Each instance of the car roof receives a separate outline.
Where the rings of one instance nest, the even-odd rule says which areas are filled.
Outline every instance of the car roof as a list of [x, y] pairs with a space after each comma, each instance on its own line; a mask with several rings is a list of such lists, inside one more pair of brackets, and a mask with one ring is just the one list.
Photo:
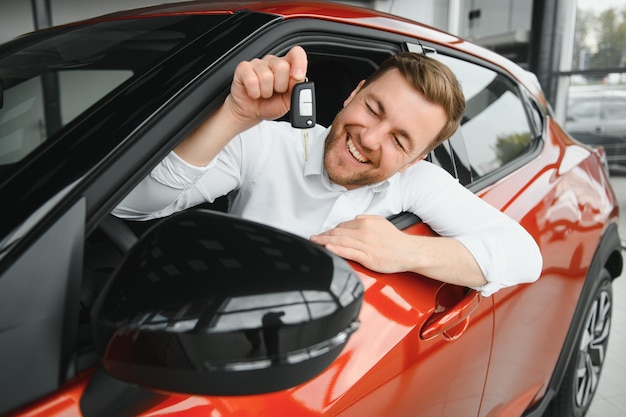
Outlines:
[[287, 1], [281, 0], [257, 2], [246, 0], [237, 0], [225, 2], [204, 0], [198, 1], [165, 4], [117, 12], [90, 19], [90, 21], [104, 21], [118, 19], [179, 15], [233, 14], [244, 11], [275, 15], [284, 19], [307, 18], [347, 23], [353, 25], [394, 32], [401, 35], [419, 38], [424, 41], [440, 45], [476, 56], [499, 67], [515, 78], [531, 92], [545, 106], [547, 102], [535, 76], [501, 55], [456, 36], [425, 24], [362, 6], [357, 7], [352, 5], [320, 1]]

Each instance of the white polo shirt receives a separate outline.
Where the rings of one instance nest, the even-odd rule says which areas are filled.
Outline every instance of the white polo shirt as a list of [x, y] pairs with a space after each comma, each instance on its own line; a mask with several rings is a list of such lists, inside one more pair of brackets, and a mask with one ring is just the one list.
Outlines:
[[127, 197], [113, 212], [119, 217], [142, 220], [160, 217], [206, 202], [211, 202], [234, 189], [237, 193], [229, 209], [230, 213], [294, 233], [305, 238], [329, 229], [360, 214], [376, 214], [386, 217], [406, 211], [416, 214], [439, 235], [456, 238], [471, 251], [489, 283], [479, 289], [486, 297], [503, 287], [536, 280], [540, 274], [542, 263], [540, 252], [533, 238], [516, 222], [469, 191], [443, 169], [426, 161], [422, 161], [380, 183], [349, 190], [330, 181], [323, 165], [323, 146], [328, 130], [318, 126], [309, 130], [308, 151], [306, 161], [302, 132], [283, 122], [263, 122], [233, 139], [209, 166], [201, 168], [189, 165], [172, 152]]

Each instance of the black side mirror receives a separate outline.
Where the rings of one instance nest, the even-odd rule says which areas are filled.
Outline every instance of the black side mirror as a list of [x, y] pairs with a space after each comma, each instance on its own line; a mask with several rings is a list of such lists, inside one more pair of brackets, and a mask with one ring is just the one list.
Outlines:
[[119, 379], [153, 389], [207, 395], [236, 395], [255, 394], [285, 389], [307, 381], [321, 372], [336, 358], [358, 325], [358, 317], [363, 295], [363, 286], [356, 274], [347, 262], [305, 239], [262, 225], [208, 210], [196, 210], [177, 214], [163, 221], [144, 234], [102, 291], [92, 311], [95, 343], [103, 355], [103, 366], [111, 374]]

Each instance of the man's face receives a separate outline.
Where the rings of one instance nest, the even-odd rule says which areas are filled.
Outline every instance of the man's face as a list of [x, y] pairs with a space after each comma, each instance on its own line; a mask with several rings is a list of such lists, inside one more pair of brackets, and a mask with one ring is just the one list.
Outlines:
[[324, 161], [325, 167], [332, 181], [349, 189], [382, 181], [403, 170], [425, 157], [425, 151], [447, 121], [443, 107], [428, 101], [410, 85], [397, 69], [392, 69], [362, 89], [362, 82], [344, 103], [344, 107], [335, 118], [325, 144]]

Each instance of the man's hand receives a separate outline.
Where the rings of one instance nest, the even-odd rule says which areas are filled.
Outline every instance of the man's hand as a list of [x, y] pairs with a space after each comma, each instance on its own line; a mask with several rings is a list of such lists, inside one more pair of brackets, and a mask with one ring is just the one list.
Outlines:
[[372, 270], [383, 273], [406, 272], [410, 267], [404, 262], [410, 254], [405, 252], [410, 251], [409, 240], [410, 236], [397, 229], [393, 224], [381, 216], [373, 215], [359, 215], [353, 220], [342, 222], [334, 228], [318, 235], [311, 236], [311, 241], [324, 246], [330, 251], [343, 258], [355, 261]]
[[300, 46], [295, 46], [283, 57], [268, 55], [260, 59], [242, 62], [236, 67], [230, 93], [226, 100], [226, 104], [235, 118], [245, 126], [250, 127], [262, 121], [275, 119], [285, 114], [289, 110], [292, 87], [305, 79], [308, 64], [306, 52]]
[[357, 262], [367, 268], [380, 273], [414, 272], [432, 278], [457, 285], [479, 287], [486, 284], [485, 278], [474, 257], [464, 245], [456, 239], [444, 237], [410, 235], [401, 231], [383, 217], [374, 215], [359, 215], [353, 220], [341, 223], [334, 228], [318, 235], [311, 236], [311, 241], [324, 246], [330, 251], [343, 258]]
[[261, 59], [243, 62], [238, 65], [234, 75], [230, 93], [221, 107], [210, 116], [191, 134], [174, 149], [175, 153], [189, 164], [202, 167], [207, 165], [236, 135], [254, 126], [263, 120], [270, 120], [282, 116], [289, 110], [291, 92], [294, 85], [304, 80], [308, 64], [306, 52], [300, 46], [294, 46], [283, 58], [269, 55]]

